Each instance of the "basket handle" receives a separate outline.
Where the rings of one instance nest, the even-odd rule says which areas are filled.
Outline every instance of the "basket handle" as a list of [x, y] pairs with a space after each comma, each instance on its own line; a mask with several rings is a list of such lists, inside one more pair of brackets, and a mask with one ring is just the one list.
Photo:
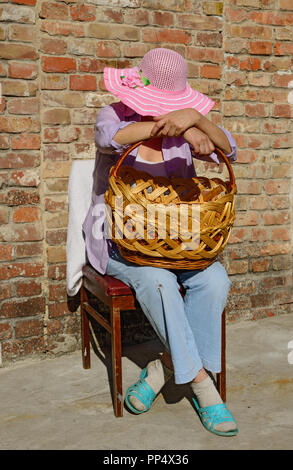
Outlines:
[[[110, 176], [112, 176], [116, 179], [117, 173], [124, 160], [132, 150], [144, 142], [143, 140], [142, 140], [138, 142], [129, 147], [121, 156], [114, 166], [111, 168], [110, 172]], [[222, 150], [221, 150], [217, 147], [216, 146], [214, 150], [218, 157], [222, 158], [227, 167], [229, 174], [231, 189], [235, 189], [236, 185], [234, 173], [231, 165], [228, 159]]]

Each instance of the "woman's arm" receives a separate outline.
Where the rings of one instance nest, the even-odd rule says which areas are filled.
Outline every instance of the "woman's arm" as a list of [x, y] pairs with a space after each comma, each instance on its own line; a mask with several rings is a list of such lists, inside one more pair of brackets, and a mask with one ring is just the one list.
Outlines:
[[194, 127], [204, 133], [210, 140], [213, 144], [223, 150], [226, 154], [230, 154], [232, 150], [228, 140], [224, 132], [217, 126], [200, 113], [192, 108], [188, 108], [183, 110], [173, 111], [164, 115], [154, 117], [155, 125], [152, 130], [152, 134], [170, 136], [182, 135], [185, 138], [186, 131]]
[[134, 143], [151, 138], [151, 132], [155, 123], [151, 121], [147, 121], [145, 122], [139, 122], [133, 123], [122, 129], [117, 132], [113, 139], [116, 142], [121, 145], [133, 144]]

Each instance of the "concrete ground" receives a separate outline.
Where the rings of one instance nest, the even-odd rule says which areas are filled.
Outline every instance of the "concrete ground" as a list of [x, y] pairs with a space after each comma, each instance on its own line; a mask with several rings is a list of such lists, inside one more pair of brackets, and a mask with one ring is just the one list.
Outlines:
[[[287, 345], [293, 338], [293, 315], [283, 315], [253, 322], [241, 321], [227, 326], [227, 403], [239, 426], [239, 434], [234, 437], [220, 437], [212, 434], [204, 429], [191, 403], [189, 389], [186, 385], [176, 386], [172, 380], [167, 384], [150, 412], [137, 416], [124, 411], [124, 418], [114, 418], [109, 383], [109, 354], [102, 360], [92, 351], [92, 367], [89, 371], [82, 368], [80, 351], [52, 359], [28, 359], [0, 369], [0, 450], [107, 450], [172, 450], [263, 449], [293, 449], [293, 358]], [[123, 367], [123, 382], [124, 390], [137, 379], [140, 370], [148, 360], [155, 357], [160, 348], [155, 341], [124, 348]]]

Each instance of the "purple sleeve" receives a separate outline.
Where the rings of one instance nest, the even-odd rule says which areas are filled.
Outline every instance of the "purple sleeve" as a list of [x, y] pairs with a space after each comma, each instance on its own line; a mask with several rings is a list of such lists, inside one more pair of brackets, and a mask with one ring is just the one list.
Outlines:
[[[225, 154], [231, 163], [232, 162], [237, 160], [237, 148], [236, 143], [230, 132], [220, 126], [217, 126], [224, 132], [228, 139], [230, 146], [232, 150], [230, 154]], [[198, 156], [192, 153], [194, 157], [200, 160], [209, 162], [212, 160], [216, 163], [220, 163], [216, 153], [213, 153], [207, 157]]]
[[98, 149], [103, 153], [108, 153], [110, 154], [123, 152], [130, 145], [121, 145], [113, 140], [114, 137], [119, 130], [137, 121], [123, 121], [111, 106], [106, 106], [99, 112], [97, 117], [95, 131], [95, 142]]

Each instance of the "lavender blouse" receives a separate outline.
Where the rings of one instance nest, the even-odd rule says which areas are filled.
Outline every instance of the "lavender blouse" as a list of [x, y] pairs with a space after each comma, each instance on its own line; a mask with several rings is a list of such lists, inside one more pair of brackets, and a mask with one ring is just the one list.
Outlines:
[[[105, 274], [110, 252], [113, 248], [112, 242], [103, 235], [106, 221], [104, 196], [109, 184], [109, 170], [115, 164], [119, 157], [130, 145], [119, 145], [113, 138], [117, 132], [132, 123], [139, 122], [142, 117], [120, 102], [105, 107], [100, 111], [97, 117], [95, 132], [95, 141], [97, 149], [93, 177], [92, 200], [82, 228], [84, 234], [87, 256], [90, 263], [101, 274]], [[196, 175], [193, 163], [193, 159], [190, 144], [180, 137], [170, 137], [162, 139], [162, 151], [166, 172], [168, 176], [174, 175], [185, 178], [190, 178]], [[235, 141], [229, 132], [222, 128], [228, 138], [232, 151], [227, 157], [231, 162], [236, 160], [236, 145]], [[136, 166], [136, 158], [138, 146], [126, 158], [123, 163], [132, 166]], [[214, 152], [209, 158], [219, 164], [217, 156]], [[152, 165], [148, 165], [148, 173], [152, 172]], [[193, 155], [203, 161], [204, 158]]]

